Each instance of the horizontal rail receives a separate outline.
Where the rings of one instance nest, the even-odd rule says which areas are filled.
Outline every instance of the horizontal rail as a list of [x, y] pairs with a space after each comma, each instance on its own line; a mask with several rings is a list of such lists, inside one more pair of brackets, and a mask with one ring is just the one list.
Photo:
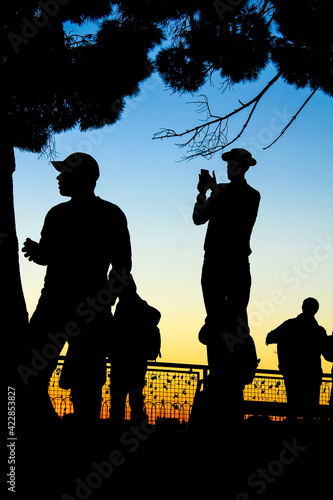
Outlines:
[[[180, 422], [188, 422], [196, 393], [205, 388], [209, 371], [208, 365], [203, 364], [176, 363], [155, 361], [148, 363], [148, 369], [146, 375], [146, 383], [143, 390], [144, 404], [150, 422], [154, 423], [158, 418], [169, 418], [176, 419]], [[244, 416], [268, 416], [274, 419], [285, 419], [287, 404], [287, 396], [283, 376], [278, 370], [264, 369], [258, 369], [251, 384], [246, 385], [243, 392], [244, 410]], [[49, 386], [49, 394], [55, 409], [61, 417], [73, 411], [70, 390], [64, 390], [59, 387], [59, 381], [65, 356], [60, 356], [57, 369], [53, 373]], [[330, 410], [329, 401], [332, 389], [332, 374], [323, 373], [320, 394], [320, 417], [326, 418]], [[105, 419], [109, 418], [109, 412], [111, 405], [111, 391], [110, 382], [111, 364], [106, 362], [106, 381], [102, 389], [101, 418]], [[130, 419], [130, 405], [126, 401], [125, 418]]]
[[[208, 373], [210, 367], [206, 364], [179, 363], [171, 362], [163, 362], [155, 361], [153, 362], [148, 362], [148, 366], [150, 369], [157, 368], [167, 368], [182, 369], [197, 370], [201, 370]], [[265, 369], [256, 369], [256, 376], [260, 376], [262, 374], [267, 374], [279, 377], [284, 377], [279, 370]], [[325, 378], [332, 379], [332, 374], [328, 373], [323, 373], [322, 377]], [[65, 361], [65, 356], [59, 356], [59, 361]]]

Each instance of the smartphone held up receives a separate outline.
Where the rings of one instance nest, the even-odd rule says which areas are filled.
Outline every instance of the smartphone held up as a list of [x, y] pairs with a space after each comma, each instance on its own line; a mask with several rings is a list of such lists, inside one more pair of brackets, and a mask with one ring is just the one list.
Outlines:
[[197, 187], [199, 192], [203, 194], [205, 194], [208, 189], [212, 189], [216, 182], [215, 172], [213, 170], [213, 175], [210, 175], [209, 171], [205, 169], [201, 169], [201, 171], [199, 175], [199, 182]]

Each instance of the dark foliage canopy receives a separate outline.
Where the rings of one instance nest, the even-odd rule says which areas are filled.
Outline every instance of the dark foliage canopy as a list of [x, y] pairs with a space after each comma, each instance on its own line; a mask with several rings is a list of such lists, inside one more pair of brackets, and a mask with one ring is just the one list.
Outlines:
[[[207, 2], [203, 1], [190, 2], [192, 7], [187, 12], [187, 23], [178, 26], [178, 30], [171, 46], [160, 51], [157, 57], [157, 66], [166, 83], [178, 91], [196, 91], [207, 79], [212, 71], [219, 71], [223, 80], [234, 83], [256, 80], [268, 63], [272, 62], [287, 82], [299, 88], [308, 86], [312, 89], [321, 89], [332, 97], [333, 93], [333, 70], [332, 66], [333, 26], [331, 20], [331, 2], [327, 0], [317, 0], [225, 1]], [[123, 0], [122, 4], [131, 5], [135, 2]]]
[[[3, 119], [14, 146], [36, 152], [41, 152], [51, 134], [67, 130], [78, 124], [83, 131], [88, 129], [114, 123], [121, 116], [125, 97], [137, 94], [140, 82], [148, 78], [152, 70], [152, 63], [147, 54], [162, 38], [162, 31], [156, 24], [126, 19], [115, 19], [112, 15], [112, 5], [106, 0], [85, 1], [73, 0], [30, 0], [4, 4], [1, 8], [2, 12], [1, 46], [3, 55], [0, 66], [2, 87], [2, 110], [6, 113]], [[63, 23], [70, 22], [81, 25], [86, 20], [102, 22], [96, 33], [86, 36], [66, 34]]]
[[[4, 3], [1, 8], [0, 42], [3, 56], [0, 60], [0, 74], [2, 85], [2, 120], [16, 147], [40, 152], [52, 133], [64, 131], [76, 125], [85, 130], [111, 124], [120, 118], [125, 97], [136, 94], [140, 83], [156, 69], [167, 85], [177, 92], [196, 92], [209, 78], [213, 72], [218, 72], [223, 82], [230, 84], [256, 80], [269, 62], [273, 63], [286, 82], [299, 88], [320, 89], [332, 97], [333, 93], [332, 58], [333, 28], [331, 21], [331, 2], [327, 0], [215, 0], [211, 2], [203, 0], [123, 0], [20, 0]], [[88, 20], [98, 22], [98, 28], [93, 34], [84, 37], [68, 33], [67, 22], [80, 25]], [[150, 50], [156, 46], [155, 59], [151, 59]]]
[[271, 51], [272, 60], [287, 82], [299, 88], [308, 86], [312, 89], [319, 89], [333, 97], [333, 38], [332, 3], [328, 0], [293, 1], [281, 0], [275, 0], [271, 3], [275, 6], [274, 18], [280, 35], [274, 38]]

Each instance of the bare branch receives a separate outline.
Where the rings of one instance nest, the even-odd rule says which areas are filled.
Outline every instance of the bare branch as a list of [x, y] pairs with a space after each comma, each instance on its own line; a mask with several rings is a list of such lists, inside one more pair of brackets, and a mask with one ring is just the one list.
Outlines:
[[65, 34], [65, 41], [71, 48], [75, 48], [90, 45], [96, 42], [96, 35], [92, 34], [84, 34], [86, 35], [76, 34], [75, 34], [71, 32], [67, 34]]
[[[171, 129], [163, 129], [159, 132], [153, 135], [153, 139], [160, 139], [174, 137], [190, 136], [188, 140], [177, 146], [190, 148], [190, 153], [183, 159], [192, 159], [199, 156], [207, 157], [211, 157], [217, 152], [222, 150], [237, 140], [241, 136], [248, 125], [259, 102], [264, 95], [282, 74], [278, 72], [261, 91], [258, 95], [246, 103], [238, 102], [242, 105], [231, 112], [221, 117], [212, 114], [210, 108], [207, 97], [203, 96], [204, 100], [195, 102], [203, 107], [207, 112], [207, 117], [205, 123], [182, 132], [176, 132]], [[227, 141], [228, 121], [231, 117], [252, 106], [252, 108], [248, 116], [246, 121], [238, 135], [230, 141]]]
[[259, 102], [259, 101], [260, 100], [256, 101], [251, 110], [246, 121], [238, 135], [232, 140], [226, 144], [225, 145], [224, 147], [230, 146], [233, 143], [242, 135], [250, 120]]
[[295, 115], [293, 115], [293, 116], [289, 122], [282, 130], [279, 136], [271, 143], [267, 146], [268, 147], [262, 148], [265, 150], [269, 148], [278, 141], [290, 126], [291, 125], [293, 121], [295, 121], [297, 117], [302, 110], [316, 92], [318, 89], [319, 88], [315, 88], [311, 94], [308, 97], [303, 104], [299, 109]]

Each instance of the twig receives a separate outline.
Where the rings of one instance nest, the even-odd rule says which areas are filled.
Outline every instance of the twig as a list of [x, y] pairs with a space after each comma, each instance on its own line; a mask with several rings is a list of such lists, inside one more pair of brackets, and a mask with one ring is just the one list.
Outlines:
[[56, 150], [56, 147], [55, 134], [50, 130], [46, 144], [43, 147], [40, 152], [38, 156], [38, 159], [48, 159], [49, 161], [54, 160], [59, 156], [59, 154]]
[[[153, 135], [153, 139], [159, 139], [175, 137], [182, 137], [186, 135], [191, 135], [189, 139], [183, 144], [178, 144], [178, 146], [183, 147], [189, 146], [193, 153], [184, 158], [191, 159], [199, 156], [210, 157], [218, 151], [224, 148], [237, 140], [242, 135], [248, 124], [261, 98], [278, 79], [282, 73], [277, 73], [261, 91], [258, 95], [245, 104], [240, 101], [242, 105], [231, 112], [221, 117], [212, 115], [207, 98], [204, 95], [204, 102], [199, 103], [205, 105], [207, 111], [208, 117], [213, 119], [205, 122], [205, 123], [179, 133], [171, 129], [163, 129], [159, 132]], [[252, 108], [245, 123], [237, 136], [229, 142], [223, 142], [222, 138], [227, 141], [225, 131], [228, 127], [228, 121], [231, 117], [249, 107], [252, 106]], [[203, 137], [198, 143], [198, 139], [202, 132], [205, 132]], [[211, 132], [211, 127], [216, 125], [215, 129]], [[226, 123], [222, 130], [222, 122]]]
[[278, 141], [290, 126], [291, 125], [293, 121], [295, 121], [297, 117], [302, 110], [316, 92], [318, 89], [319, 88], [315, 88], [311, 94], [308, 97], [303, 104], [299, 109], [296, 114], [292, 117], [288, 124], [284, 127], [279, 135], [274, 141], [264, 148], [263, 149], [265, 150], [269, 148]]

